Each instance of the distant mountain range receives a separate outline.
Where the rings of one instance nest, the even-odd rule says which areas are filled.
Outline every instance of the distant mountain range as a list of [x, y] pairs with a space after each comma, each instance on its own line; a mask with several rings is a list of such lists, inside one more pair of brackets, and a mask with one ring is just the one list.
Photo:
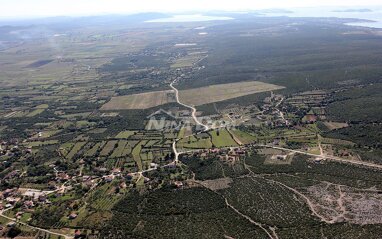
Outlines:
[[105, 15], [95, 16], [73, 17], [62, 16], [58, 17], [52, 17], [35, 19], [11, 20], [0, 20], [0, 41], [12, 41], [34, 39], [44, 37], [48, 35], [52, 35], [56, 32], [64, 32], [68, 29], [80, 29], [84, 27], [95, 26], [105, 26], [122, 25], [127, 27], [132, 26], [154, 19], [170, 17], [171, 15], [160, 13], [138, 13], [140, 14], [124, 15]]
[[354, 13], [358, 12], [362, 13], [369, 12], [373, 12], [373, 10], [369, 9], [346, 9], [342, 10], [335, 10], [331, 12], [343, 12], [347, 13], [345, 12]]
[[43, 25], [61, 24], [70, 25], [82, 25], [103, 24], [107, 23], [108, 24], [115, 22], [122, 23], [137, 23], [160, 18], [170, 17], [172, 15], [162, 13], [152, 12], [146, 13], [140, 13], [127, 15], [117, 14], [102, 15], [92, 16], [84, 16], [76, 17], [62, 16], [42, 18], [29, 19], [11, 20], [0, 20], [0, 26], [20, 26]]
[[288, 14], [293, 13], [293, 11], [285, 9], [263, 9], [265, 10], [260, 10], [257, 12], [268, 14]]

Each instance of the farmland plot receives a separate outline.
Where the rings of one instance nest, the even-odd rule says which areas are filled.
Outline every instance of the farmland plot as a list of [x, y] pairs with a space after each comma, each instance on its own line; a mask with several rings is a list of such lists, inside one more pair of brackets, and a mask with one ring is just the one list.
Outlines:
[[112, 99], [101, 107], [101, 110], [115, 110], [136, 109], [146, 109], [165, 104], [176, 101], [172, 95], [174, 94], [172, 90], [168, 90], [166, 91], [157, 91], [130, 95], [113, 97]]
[[212, 138], [212, 142], [215, 147], [222, 147], [233, 146], [237, 146], [237, 144], [231, 136], [227, 130], [223, 129], [221, 130], [215, 130], [210, 132]]
[[116, 145], [118, 141], [116, 140], [110, 140], [112, 141], [108, 141], [101, 151], [100, 154], [102, 156], [106, 156], [110, 154], [112, 152]]
[[183, 90], [179, 91], [180, 101], [186, 104], [195, 106], [202, 105], [210, 103], [217, 102], [252, 94], [263, 92], [276, 90], [285, 88], [284, 87], [272, 84], [255, 81], [251, 81], [247, 82], [243, 82], [226, 84], [212, 85], [205, 87], [191, 89], [187, 90]]
[[87, 142], [77, 142], [73, 147], [71, 150], [66, 156], [67, 159], [72, 159], [82, 148], [86, 143]]
[[95, 155], [100, 148], [102, 148], [105, 143], [106, 142], [100, 142], [98, 143], [97, 143], [92, 147], [85, 153], [85, 156], [90, 157]]

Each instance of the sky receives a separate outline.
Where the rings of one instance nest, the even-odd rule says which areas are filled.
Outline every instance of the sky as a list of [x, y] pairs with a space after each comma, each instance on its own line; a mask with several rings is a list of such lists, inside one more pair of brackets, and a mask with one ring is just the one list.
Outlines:
[[346, 7], [371, 6], [375, 6], [382, 5], [381, 0], [0, 0], [0, 18], [7, 18], [11, 17], [22, 18], [35, 17], [58, 16], [74, 16], [119, 13], [131, 13], [155, 11], [164, 12], [178, 12], [194, 10], [200, 11], [215, 10], [241, 11], [274, 8], [318, 7], [319, 6], [342, 6]]

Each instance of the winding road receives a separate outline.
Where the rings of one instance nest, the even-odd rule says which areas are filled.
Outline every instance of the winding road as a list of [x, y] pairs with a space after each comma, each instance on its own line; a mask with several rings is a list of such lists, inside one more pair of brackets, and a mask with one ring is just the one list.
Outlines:
[[[204, 124], [197, 118], [196, 113], [197, 111], [195, 107], [193, 106], [188, 105], [181, 102], [180, 101], [179, 95], [179, 91], [174, 85], [177, 81], [176, 79], [170, 83], [170, 87], [174, 90], [177, 103], [187, 108], [191, 109], [192, 113], [192, 117], [196, 124], [201, 126], [204, 128], [203, 132], [207, 131], [210, 129], [209, 126]], [[181, 153], [177, 151], [176, 144], [180, 139], [175, 139], [173, 142], [172, 147], [174, 154], [174, 162], [177, 164], [179, 161], [179, 156]]]
[[66, 239], [70, 239], [74, 237], [72, 236], [71, 236], [63, 234], [50, 231], [46, 229], [41, 228], [29, 225], [29, 224], [19, 221], [18, 221], [14, 218], [9, 217], [3, 214], [7, 211], [13, 208], [10, 208], [5, 210], [0, 211], [0, 216], [7, 219], [17, 223], [18, 224], [31, 228], [31, 229], [41, 231], [50, 234], [55, 235], [60, 237], [64, 237]]
[[206, 125], [199, 121], [197, 117], [196, 116], [196, 111], [197, 111], [195, 107], [193, 106], [188, 105], [181, 102], [180, 101], [179, 97], [179, 93], [178, 89], [174, 87], [174, 83], [176, 83], [176, 80], [174, 80], [170, 85], [170, 86], [175, 92], [176, 99], [177, 103], [183, 106], [192, 110], [192, 117], [196, 124], [201, 126], [204, 127], [204, 131], [208, 131], [210, 129], [208, 125]]

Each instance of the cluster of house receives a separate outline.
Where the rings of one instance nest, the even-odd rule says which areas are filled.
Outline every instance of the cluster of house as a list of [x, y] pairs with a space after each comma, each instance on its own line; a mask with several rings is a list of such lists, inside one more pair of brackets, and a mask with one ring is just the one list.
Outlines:
[[337, 155], [340, 157], [352, 157], [351, 151], [350, 153], [347, 149], [339, 149]]
[[105, 175], [102, 177], [105, 182], [111, 182], [116, 178], [121, 178], [123, 177], [122, 172], [120, 168], [115, 168], [111, 170], [110, 174], [106, 175]]
[[[55, 180], [49, 183], [57, 194], [62, 194], [66, 192], [71, 189], [73, 184], [81, 184], [86, 187], [90, 188], [94, 188], [98, 183], [103, 182], [109, 183], [117, 179], [127, 179], [122, 181], [122, 182], [119, 186], [120, 189], [128, 187], [125, 182], [133, 182], [135, 178], [141, 175], [138, 173], [127, 173], [122, 171], [121, 168], [115, 168], [110, 170], [106, 168], [102, 167], [95, 170], [102, 174], [101, 176], [93, 175], [69, 176], [66, 172], [54, 170], [56, 171], [56, 176]], [[150, 163], [148, 171], [158, 169], [159, 165], [155, 163]], [[144, 178], [145, 182], [149, 182], [149, 178]], [[59, 187], [56, 185], [63, 185]], [[70, 181], [70, 184], [66, 183]], [[54, 167], [54, 165], [51, 166]]]
[[218, 158], [223, 161], [233, 163], [240, 161], [246, 154], [246, 148], [244, 147], [230, 147], [228, 148], [215, 148], [200, 150], [193, 153], [193, 157], [194, 156], [204, 159], [209, 158]]
[[[32, 189], [26, 189], [20, 188], [8, 189], [0, 193], [0, 198], [2, 203], [0, 205], [0, 210], [9, 208], [13, 208], [17, 203], [21, 203], [21, 210], [16, 214], [16, 218], [20, 218], [25, 212], [32, 211], [34, 207], [40, 204], [50, 205], [51, 203], [48, 198], [48, 195], [53, 193], [57, 196], [61, 196], [67, 191], [73, 187], [70, 185], [64, 186], [66, 182], [70, 180], [74, 180], [79, 183], [86, 185], [91, 188], [97, 185], [100, 181], [100, 179], [106, 182], [110, 182], [119, 177], [119, 178], [123, 177], [120, 169], [117, 168], [112, 170], [109, 174], [102, 177], [93, 176], [89, 176], [73, 177], [64, 172], [56, 172], [56, 178], [54, 182], [49, 182], [55, 190], [49, 191], [44, 191]], [[78, 217], [77, 213], [72, 213], [67, 217], [72, 220]], [[127, 187], [126, 183], [122, 182], [119, 188], [125, 188]], [[57, 188], [56, 185], [59, 183], [63, 184], [62, 186]]]
[[16, 154], [21, 152], [21, 151], [18, 145], [18, 141], [16, 140], [13, 140], [9, 141], [0, 141], [0, 156], [5, 155], [9, 156], [13, 156]]
[[[99, 179], [107, 183], [109, 183], [115, 180], [116, 179], [126, 179], [128, 182], [133, 180], [135, 176], [136, 177], [139, 176], [139, 173], [129, 173], [125, 174], [120, 168], [115, 168], [111, 170], [109, 170], [105, 168], [100, 168], [101, 171], [106, 174], [100, 177], [96, 176], [89, 176], [85, 175], [81, 177], [82, 183], [81, 181], [82, 184], [91, 188], [95, 185], [100, 181]], [[154, 163], [150, 163], [150, 169], [155, 169], [159, 166], [158, 165]], [[119, 186], [119, 188], [126, 188], [127, 186], [124, 180]], [[145, 182], [149, 180], [148, 178], [144, 178]]]
[[14, 188], [10, 189], [6, 189], [0, 193], [0, 199], [1, 201], [0, 206], [0, 210], [12, 208], [18, 203], [21, 209], [16, 215], [16, 218], [19, 219], [23, 214], [25, 212], [31, 211], [36, 206], [40, 204], [49, 204], [51, 203], [48, 198], [48, 194], [52, 193], [52, 191], [44, 191], [32, 189], [20, 188]]
[[285, 120], [284, 113], [279, 108], [279, 106], [283, 100], [284, 99], [282, 95], [273, 94], [273, 92], [271, 92], [271, 96], [270, 97], [266, 97], [263, 102], [264, 103], [261, 107], [261, 111], [257, 112], [255, 115], [256, 118], [261, 121], [267, 126], [272, 127], [280, 127], [289, 126], [290, 122], [286, 119]]

